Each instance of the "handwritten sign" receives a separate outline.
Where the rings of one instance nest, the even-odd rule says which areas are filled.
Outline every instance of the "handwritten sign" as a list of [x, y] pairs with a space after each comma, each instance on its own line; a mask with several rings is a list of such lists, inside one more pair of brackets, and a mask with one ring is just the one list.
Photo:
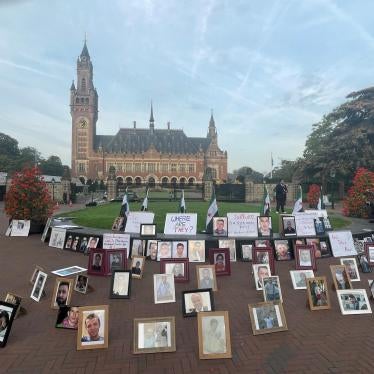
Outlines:
[[140, 225], [143, 224], [152, 224], [154, 219], [154, 213], [150, 212], [129, 212], [129, 216], [128, 214], [125, 230], [125, 233], [134, 233], [139, 234], [140, 232]]
[[167, 213], [165, 218], [164, 235], [196, 235], [197, 225], [197, 214], [195, 213], [185, 214], [181, 214]]
[[257, 213], [248, 213], [242, 212], [244, 213], [227, 213], [228, 223], [228, 236], [245, 237], [258, 237], [258, 232], [257, 217], [261, 214]]
[[314, 221], [317, 217], [315, 213], [316, 212], [302, 212], [298, 213], [295, 213], [295, 217], [296, 231], [298, 236], [316, 236], [315, 226], [314, 225]]
[[351, 256], [357, 255], [357, 252], [355, 248], [353, 239], [351, 231], [330, 231], [328, 233], [333, 254], [334, 257]]
[[115, 233], [116, 234], [108, 233], [104, 233], [103, 236], [103, 249], [127, 249], [127, 254], [129, 254], [130, 242], [130, 236], [129, 234], [125, 234]]
[[323, 217], [326, 218], [328, 217], [327, 211], [325, 209], [317, 210], [312, 209], [309, 209], [305, 210], [306, 213], [315, 214], [315, 218]]

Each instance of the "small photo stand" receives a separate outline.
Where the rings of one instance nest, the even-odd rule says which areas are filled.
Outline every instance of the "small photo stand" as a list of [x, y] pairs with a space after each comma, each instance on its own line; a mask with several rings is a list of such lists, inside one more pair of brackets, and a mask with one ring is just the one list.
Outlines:
[[247, 262], [252, 261], [252, 251], [253, 245], [251, 244], [242, 244], [241, 247], [241, 255], [240, 257], [241, 261]]
[[111, 280], [110, 293], [110, 298], [117, 299], [129, 299], [131, 292], [131, 271], [125, 270], [114, 270], [112, 274]]
[[143, 238], [147, 239], [156, 238], [157, 234], [156, 228], [156, 224], [141, 224], [140, 227], [140, 237]]
[[228, 311], [219, 311], [214, 312], [210, 312], [197, 313], [198, 321], [199, 353], [199, 359], [217, 359], [230, 358], [232, 357], [231, 346], [229, 319]]
[[319, 248], [321, 253], [321, 257], [323, 258], [330, 257], [332, 256], [331, 249], [327, 237], [326, 239], [322, 239], [322, 237], [319, 243]]
[[306, 281], [307, 278], [313, 278], [315, 273], [311, 270], [291, 270], [290, 273], [291, 278], [294, 290], [295, 289], [305, 289], [307, 288]]
[[188, 252], [189, 262], [205, 262], [205, 240], [189, 240], [188, 243]]
[[69, 305], [70, 303], [73, 287], [73, 279], [61, 278], [57, 278], [55, 279], [55, 283], [54, 290], [52, 295], [51, 308], [54, 309], [59, 309], [60, 306]]
[[323, 218], [321, 217], [319, 218], [315, 218], [314, 220], [314, 224], [315, 230], [317, 235], [324, 235], [325, 233], [325, 228], [323, 222]]
[[317, 269], [316, 265], [315, 252], [315, 248], [311, 245], [296, 245], [295, 254], [295, 266], [297, 270], [306, 270], [308, 269], [316, 271]]
[[145, 263], [145, 256], [134, 256], [132, 257], [131, 268], [132, 278], [141, 279], [143, 276], [144, 267]]
[[171, 258], [172, 256], [172, 242], [170, 241], [158, 241], [158, 246], [157, 261], [160, 261], [160, 259], [165, 258]]
[[158, 248], [158, 241], [156, 240], [148, 240], [147, 243], [146, 257], [153, 261], [155, 261], [157, 260]]
[[374, 264], [374, 243], [372, 242], [364, 242], [364, 251], [368, 260], [370, 266], [373, 266]]
[[282, 215], [282, 233], [284, 237], [293, 237], [297, 236], [296, 225], [294, 216], [288, 216]]
[[184, 317], [196, 317], [198, 312], [203, 312], [214, 311], [214, 303], [213, 292], [211, 288], [207, 289], [200, 289], [184, 291], [182, 293], [182, 311]]
[[160, 264], [160, 273], [172, 274], [176, 283], [183, 283], [189, 281], [189, 263], [188, 258], [176, 259], [178, 258], [172, 258], [168, 259], [161, 259]]
[[257, 217], [258, 231], [258, 236], [261, 237], [270, 237], [273, 235], [272, 226], [272, 221], [271, 216], [259, 216]]
[[176, 301], [175, 293], [175, 289], [174, 274], [154, 274], [154, 300], [155, 304], [166, 303], [171, 303]]
[[276, 273], [275, 272], [275, 265], [273, 249], [271, 248], [254, 247], [253, 249], [252, 247], [252, 263], [255, 264], [269, 264], [271, 271], [272, 274]]
[[326, 276], [321, 277], [307, 278], [306, 282], [307, 286], [307, 301], [309, 305], [310, 310], [314, 311], [315, 310], [319, 310], [330, 309], [331, 307], [328, 291]]
[[72, 243], [70, 249], [73, 251], [78, 251], [80, 247], [80, 237], [79, 235], [75, 235]]
[[109, 250], [105, 250], [106, 254], [106, 274], [104, 275], [110, 275], [116, 270], [123, 270], [127, 268], [127, 249], [113, 249]]
[[236, 262], [236, 243], [235, 239], [220, 239], [219, 242], [219, 248], [228, 248], [230, 253], [230, 261], [232, 262]]
[[343, 265], [330, 265], [330, 269], [332, 276], [335, 291], [336, 290], [343, 290], [352, 289], [352, 285], [348, 274], [345, 266]]
[[210, 264], [216, 265], [215, 266], [215, 268], [216, 276], [231, 275], [230, 258], [229, 248], [223, 248], [219, 249], [215, 248], [217, 249], [209, 249], [209, 258]]
[[92, 275], [105, 276], [107, 272], [106, 271], [106, 251], [102, 249], [96, 248], [97, 249], [92, 249], [89, 254], [88, 263], [88, 267], [87, 274]]
[[228, 222], [227, 217], [213, 217], [213, 236], [218, 237], [224, 237], [228, 235], [227, 226], [228, 228]]
[[134, 328], [133, 353], [136, 354], [155, 353], [172, 352], [176, 352], [175, 325], [175, 316], [167, 316], [163, 317], [134, 319]]
[[214, 291], [218, 291], [216, 279], [215, 265], [197, 265], [196, 267], [197, 279], [197, 285], [199, 289], [207, 289], [211, 288]]
[[291, 260], [292, 258], [292, 252], [290, 246], [290, 244], [288, 240], [274, 240], [274, 243], [276, 260], [279, 261]]
[[372, 271], [372, 269], [370, 265], [366, 256], [366, 254], [362, 253], [357, 255], [357, 260], [360, 265], [360, 268], [363, 273], [371, 273]]
[[360, 281], [360, 277], [357, 265], [356, 259], [353, 257], [349, 258], [342, 258], [340, 259], [340, 263], [345, 266], [351, 282], [355, 282]]
[[18, 305], [18, 307], [14, 318], [16, 319], [19, 316], [23, 314], [26, 314], [26, 310], [22, 307], [21, 308], [22, 297], [19, 296], [13, 293], [8, 292], [6, 295], [5, 299], [4, 301], [11, 304], [16, 305]]
[[12, 324], [19, 306], [18, 304], [14, 304], [3, 301], [0, 301], [0, 324], [1, 328], [0, 333], [0, 347], [5, 347], [11, 330]]
[[35, 282], [39, 271], [44, 272], [46, 271], [41, 267], [37, 265], [36, 265], [33, 272], [29, 282], [32, 285], [34, 285]]
[[57, 318], [55, 325], [56, 328], [70, 329], [76, 330], [78, 329], [79, 313], [79, 307], [77, 306], [68, 306], [64, 305], [66, 306], [60, 306], [58, 311]]
[[365, 289], [353, 289], [349, 290], [337, 290], [337, 295], [342, 315], [359, 314], [371, 314], [372, 312], [369, 300]]
[[74, 290], [80, 293], [85, 294], [86, 294], [89, 286], [88, 285], [88, 276], [82, 274], [78, 274], [75, 279], [74, 286]]
[[188, 242], [186, 241], [173, 241], [172, 244], [172, 258], [179, 259], [187, 258], [188, 260]]
[[124, 221], [124, 217], [118, 216], [120, 217], [116, 217], [114, 221], [111, 229], [113, 230], [111, 231], [120, 231], [123, 226]]
[[141, 239], [133, 239], [132, 244], [131, 254], [131, 258], [134, 256], [144, 256], [145, 252], [145, 249], [146, 241]]
[[257, 290], [263, 290], [262, 285], [262, 278], [267, 277], [271, 276], [271, 273], [269, 264], [252, 264], [252, 267], [256, 289]]
[[283, 308], [282, 303], [278, 302], [263, 302], [259, 303], [251, 304], [248, 305], [251, 322], [252, 327], [253, 335], [257, 335], [278, 332], [284, 331], [288, 330], [287, 324]]
[[267, 301], [278, 301], [283, 302], [281, 288], [279, 278], [278, 276], [271, 276], [267, 277], [263, 277], [262, 280], [262, 284], [264, 299], [265, 303]]
[[109, 330], [108, 326], [109, 316], [109, 305], [99, 305], [97, 306], [93, 306], [79, 307], [79, 317], [77, 339], [77, 350], [108, 348], [108, 340]]
[[38, 271], [36, 278], [30, 297], [34, 300], [38, 302], [40, 301], [40, 299], [44, 294], [45, 296], [44, 289], [45, 283], [47, 278], [47, 274], [39, 270]]

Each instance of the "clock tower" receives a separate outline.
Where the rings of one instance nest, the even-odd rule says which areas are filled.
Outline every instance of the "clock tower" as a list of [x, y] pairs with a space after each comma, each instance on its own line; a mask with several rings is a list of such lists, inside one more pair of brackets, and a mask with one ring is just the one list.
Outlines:
[[70, 89], [70, 111], [72, 118], [72, 177], [82, 177], [95, 178], [94, 165], [90, 165], [89, 161], [94, 153], [96, 130], [96, 125], [98, 117], [98, 97], [97, 92], [93, 84], [93, 68], [85, 40], [82, 51], [77, 60], [77, 87], [73, 82]]

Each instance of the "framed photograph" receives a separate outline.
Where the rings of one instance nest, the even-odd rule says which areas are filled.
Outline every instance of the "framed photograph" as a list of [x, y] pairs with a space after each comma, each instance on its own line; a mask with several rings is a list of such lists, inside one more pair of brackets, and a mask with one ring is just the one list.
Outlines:
[[85, 294], [87, 293], [88, 285], [88, 276], [80, 274], [78, 274], [75, 279], [74, 286], [74, 290], [80, 293]]
[[154, 274], [154, 300], [155, 304], [176, 302], [175, 293], [174, 275], [172, 274]]
[[21, 308], [22, 297], [19, 296], [15, 294], [8, 292], [6, 295], [4, 302], [12, 304], [14, 305], [18, 305], [17, 310], [14, 318], [16, 319], [18, 316], [20, 312]]
[[367, 294], [365, 289], [353, 289], [349, 290], [337, 290], [337, 295], [342, 315], [353, 314], [371, 314], [372, 312], [370, 304], [368, 299]]
[[260, 247], [258, 248], [263, 247], [270, 248], [271, 246], [271, 241], [267, 239], [257, 239], [256, 238], [254, 247]]
[[89, 238], [86, 250], [86, 251], [83, 253], [88, 254], [90, 250], [97, 248], [99, 243], [100, 238], [96, 236], [94, 237], [89, 237]]
[[214, 291], [218, 291], [216, 279], [215, 265], [197, 265], [196, 267], [197, 279], [197, 285], [199, 289], [205, 289], [210, 288]]
[[156, 224], [141, 224], [140, 227], [140, 237], [145, 238], [155, 238], [157, 234], [156, 229]]
[[374, 243], [372, 242], [365, 242], [364, 245], [364, 250], [370, 266], [374, 265]]
[[172, 242], [168, 241], [158, 241], [158, 246], [157, 261], [160, 261], [160, 259], [165, 258], [171, 258], [172, 256]]
[[88, 265], [88, 269], [87, 273], [90, 275], [98, 275], [103, 276], [107, 274], [105, 260], [106, 252], [105, 250], [96, 248], [96, 249], [91, 250], [89, 254]]
[[112, 227], [112, 231], [119, 231], [123, 228], [124, 218], [125, 217], [116, 217], [113, 223]]
[[[66, 233], [66, 229], [54, 227], [52, 227], [49, 243], [49, 246], [61, 249], [63, 249], [64, 244], [65, 240]], [[13, 226], [12, 235], [15, 226], [13, 221]]]
[[255, 282], [256, 290], [262, 290], [262, 278], [267, 277], [271, 276], [271, 273], [269, 264], [252, 264], [253, 273]]
[[215, 359], [230, 358], [232, 357], [229, 321], [228, 311], [219, 311], [213, 312], [210, 312], [197, 313], [198, 321], [199, 353], [199, 359]]
[[55, 284], [54, 289], [52, 296], [51, 308], [54, 309], [58, 309], [60, 306], [69, 305], [70, 303], [73, 287], [73, 279], [60, 278], [56, 278], [55, 280]]
[[283, 236], [288, 237], [296, 236], [297, 235], [296, 228], [295, 217], [293, 216], [287, 216], [283, 215], [281, 216], [282, 220], [282, 232]]
[[37, 265], [36, 265], [33, 272], [29, 282], [30, 282], [31, 285], [34, 285], [35, 282], [39, 271], [45, 272], [45, 270], [41, 267]]
[[258, 216], [257, 218], [258, 232], [258, 236], [261, 237], [271, 237], [273, 233], [272, 230], [272, 221], [271, 216]]
[[291, 270], [290, 273], [291, 278], [294, 290], [295, 289], [305, 289], [307, 288], [306, 281], [307, 278], [313, 278], [315, 273], [311, 270]]
[[176, 241], [172, 242], [172, 258], [180, 259], [187, 258], [188, 260], [188, 252], [187, 241]]
[[267, 277], [263, 277], [262, 280], [262, 284], [264, 299], [264, 301], [278, 301], [283, 302], [281, 288], [278, 276], [271, 276]]
[[345, 266], [351, 282], [353, 282], [360, 281], [360, 277], [357, 265], [356, 259], [353, 257], [349, 258], [342, 258], [340, 259], [340, 263]]
[[371, 298], [374, 299], [374, 280], [368, 280], [369, 287]]
[[77, 306], [69, 306], [63, 305], [65, 306], [60, 306], [59, 309], [55, 326], [57, 328], [72, 329], [77, 330], [78, 328], [79, 312], [79, 307]]
[[205, 240], [189, 240], [188, 243], [188, 252], [189, 262], [205, 262]]
[[210, 287], [209, 289], [201, 289], [185, 291], [182, 292], [182, 311], [184, 317], [192, 317], [196, 316], [198, 312], [203, 312], [214, 311], [214, 306], [213, 291]]
[[290, 247], [289, 241], [287, 240], [274, 240], [275, 254], [276, 258], [278, 261], [291, 260], [292, 258], [292, 253]]
[[315, 218], [314, 220], [314, 224], [315, 230], [317, 235], [321, 235], [325, 234], [325, 230], [323, 222], [323, 218], [321, 217], [319, 218]]
[[271, 272], [274, 274], [275, 270], [274, 258], [273, 249], [271, 248], [253, 247], [252, 252], [252, 263], [255, 264], [269, 264]]
[[232, 262], [236, 262], [236, 243], [235, 239], [220, 239], [219, 242], [219, 248], [227, 248], [229, 249], [230, 257], [230, 261]]
[[328, 240], [321, 239], [319, 243], [319, 247], [321, 254], [321, 256], [322, 258], [327, 257], [331, 257], [332, 255]]
[[369, 273], [373, 270], [372, 269], [370, 265], [366, 256], [366, 254], [362, 253], [357, 255], [357, 259], [360, 265], [361, 271], [364, 273]]
[[318, 238], [306, 238], [306, 244], [308, 245], [312, 245], [314, 248], [315, 258], [321, 258], [322, 256], [321, 250], [320, 247], [320, 239]]
[[227, 217], [213, 217], [213, 236], [227, 236], [227, 227], [228, 223], [227, 221]]
[[335, 289], [336, 290], [341, 290], [352, 289], [352, 285], [348, 274], [345, 266], [343, 265], [330, 265], [330, 269]]
[[73, 241], [73, 236], [72, 234], [68, 234], [64, 245], [64, 249], [71, 249], [71, 248]]
[[175, 316], [168, 316], [166, 317], [148, 318], [134, 319], [134, 330], [133, 353], [135, 354], [150, 353], [175, 352], [176, 350], [175, 327]]
[[110, 298], [122, 299], [126, 299], [130, 298], [131, 284], [131, 271], [125, 270], [114, 270], [112, 274], [110, 290]]
[[134, 256], [144, 256], [145, 252], [145, 248], [146, 242], [145, 240], [137, 239], [133, 239], [132, 243], [131, 258]]
[[112, 250], [107, 250], [105, 251], [106, 255], [106, 259], [105, 268], [106, 274], [103, 275], [110, 275], [116, 270], [123, 270], [127, 268], [127, 250], [125, 249], [110, 249]]
[[109, 331], [108, 327], [109, 313], [109, 309], [108, 305], [100, 305], [98, 306], [93, 306], [79, 307], [79, 317], [77, 339], [77, 350], [108, 348], [108, 337]]
[[132, 278], [141, 279], [143, 275], [144, 268], [145, 262], [145, 256], [133, 256], [131, 266], [131, 270]]
[[59, 269], [50, 272], [60, 277], [70, 276], [70, 275], [78, 273], [87, 271], [88, 270], [79, 266], [71, 266], [71, 267]]
[[253, 245], [251, 244], [242, 244], [241, 247], [241, 257], [240, 255], [241, 260], [247, 262], [252, 261], [252, 249]]
[[47, 277], [47, 274], [39, 270], [38, 270], [35, 281], [30, 297], [34, 300], [38, 302], [39, 302], [41, 297], [43, 293], [44, 288]]
[[52, 220], [54, 218], [50, 217], [47, 220], [47, 221], [42, 234], [41, 239], [42, 242], [45, 242], [47, 237], [48, 231], [51, 226]]
[[160, 264], [160, 272], [163, 273], [167, 274], [171, 274], [174, 276], [174, 280], [176, 283], [187, 282], [189, 281], [189, 265], [188, 258], [176, 259], [178, 258], [175, 258], [171, 259], [161, 259]]
[[0, 347], [5, 347], [10, 333], [13, 321], [15, 317], [16, 312], [19, 307], [18, 303], [15, 305], [11, 303], [8, 303], [4, 301], [0, 301]]
[[79, 245], [78, 250], [78, 251], [82, 253], [86, 253], [87, 251], [87, 249], [89, 237], [85, 236], [83, 236]]
[[146, 256], [151, 260], [155, 261], [157, 260], [158, 248], [158, 241], [156, 240], [148, 240], [147, 243], [147, 249]]
[[317, 270], [316, 267], [315, 250], [313, 246], [311, 245], [297, 245], [295, 251], [295, 265], [297, 270], [307, 270], [305, 269]]
[[226, 275], [230, 275], [231, 273], [230, 262], [230, 256], [229, 249], [227, 248], [222, 248], [220, 249], [209, 249], [209, 256], [210, 264], [216, 265], [215, 266], [216, 277], [217, 276]]
[[307, 286], [307, 295], [310, 309], [313, 311], [316, 310], [330, 309], [331, 308], [329, 296], [328, 292], [327, 281], [325, 276], [320, 277], [307, 278], [306, 282]]
[[284, 331], [288, 330], [288, 329], [282, 303], [278, 302], [262, 302], [260, 303], [250, 304], [248, 305], [251, 322], [252, 327], [253, 335], [256, 335], [270, 333]]
[[80, 245], [80, 237], [79, 235], [75, 235], [70, 248], [71, 250], [76, 251], [79, 249]]
[[321, 219], [322, 219], [325, 231], [329, 231], [333, 230], [333, 228], [330, 222], [329, 217], [321, 217]]

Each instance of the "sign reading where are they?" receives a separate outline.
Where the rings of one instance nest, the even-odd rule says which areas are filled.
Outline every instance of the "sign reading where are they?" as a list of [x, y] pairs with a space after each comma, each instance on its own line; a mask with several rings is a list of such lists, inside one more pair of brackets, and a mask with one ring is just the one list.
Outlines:
[[197, 214], [195, 213], [183, 214], [167, 213], [165, 218], [164, 235], [196, 235], [197, 227]]

